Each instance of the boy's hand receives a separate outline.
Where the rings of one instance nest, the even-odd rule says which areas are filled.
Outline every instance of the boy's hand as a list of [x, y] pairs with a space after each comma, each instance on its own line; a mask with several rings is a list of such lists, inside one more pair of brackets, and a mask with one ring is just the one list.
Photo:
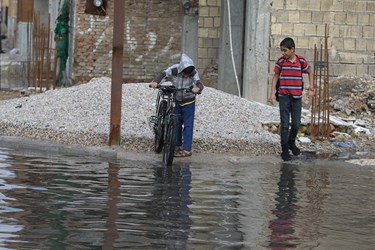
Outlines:
[[273, 105], [274, 105], [276, 101], [276, 97], [274, 93], [272, 94], [271, 94], [268, 101]]
[[151, 81], [150, 87], [155, 89], [156, 87], [157, 89], [158, 83], [153, 81], [152, 83]]
[[200, 92], [200, 88], [196, 87], [193, 87], [192, 89], [192, 93], [197, 94]]
[[308, 97], [313, 97], [314, 95], [314, 88], [311, 86], [310, 86], [307, 91]]

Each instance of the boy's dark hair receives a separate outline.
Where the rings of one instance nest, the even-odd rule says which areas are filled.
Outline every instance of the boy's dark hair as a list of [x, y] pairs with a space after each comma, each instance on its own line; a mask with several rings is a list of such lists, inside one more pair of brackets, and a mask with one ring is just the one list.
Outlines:
[[288, 37], [284, 39], [283, 39], [280, 44], [280, 47], [285, 47], [289, 49], [295, 48], [295, 44], [293, 39], [289, 37]]
[[196, 68], [194, 66], [190, 66], [186, 68], [182, 71], [184, 74], [190, 75], [194, 70]]

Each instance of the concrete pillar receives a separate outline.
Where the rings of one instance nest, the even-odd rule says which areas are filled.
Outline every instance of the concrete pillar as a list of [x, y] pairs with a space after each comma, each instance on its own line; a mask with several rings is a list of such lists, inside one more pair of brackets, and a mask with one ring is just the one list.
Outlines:
[[243, 73], [244, 71], [243, 80], [243, 97], [247, 99], [263, 103], [267, 103], [268, 96], [269, 62], [270, 32], [270, 16], [272, 0], [246, 0], [246, 11], [244, 56]]
[[193, 61], [196, 66], [197, 66], [198, 60], [197, 50], [198, 46], [198, 15], [186, 15], [185, 13], [183, 20], [183, 24], [182, 45], [182, 49], [183, 53], [187, 54]]
[[[235, 71], [236, 71], [240, 92], [242, 92], [242, 71], [244, 31], [244, 19], [245, 11], [244, 13], [245, 0], [239, 0], [233, 1], [229, 0], [230, 6], [232, 44], [231, 48], [230, 40], [229, 25], [228, 4], [227, 0], [222, 0], [221, 7], [222, 12], [221, 17], [222, 23], [219, 50], [219, 58], [218, 81], [218, 89], [235, 95], [239, 95]], [[233, 48], [234, 61], [235, 68], [233, 65], [231, 50]]]

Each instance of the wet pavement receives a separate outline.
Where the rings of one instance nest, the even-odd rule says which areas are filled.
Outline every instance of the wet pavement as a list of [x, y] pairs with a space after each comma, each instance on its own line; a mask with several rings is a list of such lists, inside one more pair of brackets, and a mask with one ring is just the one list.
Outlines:
[[171, 168], [164, 168], [161, 163], [161, 156], [150, 152], [127, 152], [114, 157], [112, 150], [93, 149], [89, 150], [38, 143], [14, 144], [0, 140], [0, 249], [247, 249], [373, 249], [375, 242], [375, 166], [359, 166], [340, 160], [319, 159], [307, 154], [289, 163], [283, 163], [276, 157], [251, 157], [217, 154], [197, 154], [192, 158], [176, 159]]

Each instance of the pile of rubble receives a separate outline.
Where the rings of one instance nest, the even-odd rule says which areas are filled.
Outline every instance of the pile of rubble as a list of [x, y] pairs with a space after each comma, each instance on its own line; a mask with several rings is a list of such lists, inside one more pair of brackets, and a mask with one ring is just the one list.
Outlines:
[[348, 76], [350, 77], [340, 77], [330, 82], [330, 94], [331, 98], [330, 102], [331, 108], [331, 114], [351, 124], [359, 126], [368, 129], [373, 135], [375, 127], [375, 79], [370, 76], [358, 77]]

